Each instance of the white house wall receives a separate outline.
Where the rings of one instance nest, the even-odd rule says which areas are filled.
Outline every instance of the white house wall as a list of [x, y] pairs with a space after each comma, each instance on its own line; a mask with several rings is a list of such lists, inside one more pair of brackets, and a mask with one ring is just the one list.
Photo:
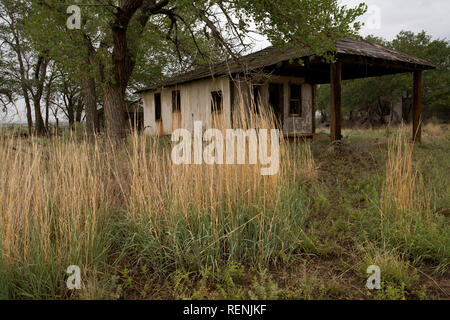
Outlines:
[[144, 132], [150, 135], [155, 135], [156, 133], [155, 113], [154, 100], [154, 93], [148, 92], [144, 92], [142, 95], [144, 110]]
[[[305, 82], [303, 78], [296, 77], [276, 76], [275, 75], [265, 79], [262, 88], [261, 97], [267, 107], [269, 104], [269, 83], [283, 84], [284, 91], [283, 116], [283, 130], [285, 134], [312, 134], [314, 130], [313, 124], [314, 100], [313, 85]], [[249, 91], [251, 86], [248, 82], [240, 80], [234, 82], [234, 102], [233, 104], [234, 112], [239, 112], [236, 108], [248, 108], [248, 102], [251, 95]], [[290, 103], [290, 85], [292, 84], [302, 85], [302, 113], [301, 117], [290, 117], [289, 113]]]
[[[211, 92], [218, 91], [222, 91], [223, 99], [223, 114], [226, 125], [230, 125], [231, 121], [230, 84], [229, 77], [220, 77], [220, 78], [201, 80], [185, 84], [163, 88], [154, 92], [147, 92], [143, 93], [144, 112], [144, 124], [146, 133], [152, 135], [170, 135], [172, 131], [172, 91], [180, 90], [181, 112], [181, 126], [189, 130], [193, 130], [194, 121], [203, 121], [205, 128], [211, 128], [212, 123], [211, 108]], [[161, 93], [161, 105], [162, 127], [159, 127], [155, 120], [155, 110], [154, 97], [155, 93]]]
[[[193, 131], [194, 121], [203, 121], [205, 129], [213, 127], [211, 111], [211, 92], [216, 91], [222, 91], [223, 99], [223, 114], [226, 126], [231, 127], [231, 99], [230, 78], [226, 76], [220, 78], [200, 80], [180, 85], [168, 87], [152, 92], [143, 93], [144, 111], [144, 123], [146, 133], [152, 135], [170, 135], [173, 129], [172, 122], [173, 118], [172, 109], [172, 91], [176, 90], [180, 90], [181, 108], [181, 127]], [[314, 130], [313, 121], [314, 108], [313, 85], [305, 82], [303, 78], [291, 77], [273, 76], [264, 83], [262, 95], [266, 105], [268, 105], [269, 99], [268, 88], [270, 83], [279, 83], [284, 85], [284, 107], [283, 132], [289, 134], [295, 133], [300, 134], [312, 134]], [[302, 113], [301, 117], [289, 117], [290, 84], [302, 84]], [[242, 100], [246, 100], [249, 97], [248, 86], [233, 82], [234, 99], [233, 104], [234, 112], [238, 112], [237, 108], [242, 107]], [[161, 93], [161, 108], [162, 124], [156, 124], [155, 119], [154, 93]]]
[[308, 134], [313, 132], [313, 90], [313, 85], [306, 83], [302, 83], [302, 113], [301, 117], [289, 117], [289, 108], [290, 90], [289, 86], [291, 83], [295, 84], [296, 82], [291, 81], [287, 81], [284, 86], [285, 95], [284, 93], [285, 101], [284, 112], [284, 122], [283, 131], [286, 133], [295, 133]]

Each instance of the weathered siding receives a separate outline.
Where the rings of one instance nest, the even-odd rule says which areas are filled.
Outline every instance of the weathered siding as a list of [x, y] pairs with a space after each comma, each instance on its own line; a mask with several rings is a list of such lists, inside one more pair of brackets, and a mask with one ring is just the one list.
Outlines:
[[[154, 92], [147, 92], [143, 94], [144, 108], [144, 120], [146, 132], [151, 135], [170, 135], [176, 128], [180, 127], [193, 131], [194, 121], [203, 121], [205, 129], [219, 126], [212, 120], [211, 105], [211, 91], [222, 91], [223, 99], [223, 109], [220, 121], [227, 127], [231, 127], [232, 112], [238, 114], [242, 108], [247, 109], [252, 95], [250, 90], [251, 82], [236, 80], [231, 81], [227, 75], [219, 78], [195, 81], [185, 84], [163, 88]], [[312, 134], [314, 130], [314, 85], [305, 82], [303, 78], [293, 77], [273, 76], [260, 81], [262, 107], [269, 107], [269, 83], [283, 84], [284, 91], [283, 114], [283, 130], [285, 134]], [[302, 85], [302, 117], [289, 117], [290, 93], [290, 84], [297, 84]], [[172, 113], [172, 93], [175, 89], [180, 91], [181, 113]], [[154, 93], [161, 93], [161, 111], [162, 121], [157, 123], [155, 117]]]
[[[194, 121], [203, 121], [205, 128], [212, 128], [211, 99], [211, 92], [216, 91], [222, 91], [223, 99], [223, 111], [222, 115], [227, 126], [231, 126], [231, 106], [229, 77], [219, 77], [221, 78], [202, 80], [176, 86], [167, 87], [157, 91], [143, 93], [144, 111], [144, 122], [147, 134], [154, 135], [170, 135], [174, 128], [178, 127], [177, 119], [183, 128], [193, 131]], [[180, 90], [181, 111], [181, 115], [172, 114], [172, 91]], [[155, 93], [161, 93], [161, 109], [162, 120], [160, 124], [155, 121], [155, 110], [154, 97]]]
[[[314, 120], [314, 85], [305, 82], [303, 78], [277, 76], [273, 76], [268, 78], [266, 77], [263, 83], [256, 81], [256, 83], [260, 83], [262, 88], [261, 99], [265, 107], [269, 107], [269, 84], [271, 83], [283, 85], [283, 95], [284, 99], [283, 108], [283, 130], [285, 134], [312, 134], [314, 131], [313, 119]], [[233, 101], [233, 112], [239, 113], [239, 108], [248, 108], [250, 99], [252, 95], [250, 90], [251, 86], [250, 82], [237, 79], [231, 83], [233, 83], [234, 98]], [[302, 113], [301, 117], [289, 117], [290, 97], [290, 85], [293, 84], [302, 85]]]
[[290, 90], [289, 86], [290, 82], [285, 86], [285, 106], [284, 125], [283, 130], [285, 133], [292, 134], [297, 133], [304, 134], [308, 134], [313, 133], [313, 114], [312, 110], [313, 106], [313, 89], [311, 84], [306, 83], [302, 83], [302, 113], [301, 117], [289, 117], [289, 98]]

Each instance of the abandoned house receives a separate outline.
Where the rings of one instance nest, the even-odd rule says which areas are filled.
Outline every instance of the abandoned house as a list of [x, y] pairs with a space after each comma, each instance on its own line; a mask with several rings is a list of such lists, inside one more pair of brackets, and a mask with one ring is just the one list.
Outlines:
[[194, 121], [202, 121], [206, 129], [213, 128], [215, 116], [219, 116], [228, 127], [233, 127], [233, 114], [238, 112], [237, 108], [248, 108], [250, 101], [259, 108], [271, 108], [285, 135], [312, 136], [315, 132], [315, 101], [317, 84], [331, 83], [330, 119], [331, 140], [341, 140], [341, 85], [344, 80], [410, 72], [414, 74], [413, 138], [420, 142], [421, 132], [422, 88], [422, 71], [437, 68], [427, 61], [363, 40], [343, 39], [336, 43], [335, 62], [330, 64], [316, 54], [309, 54], [299, 57], [295, 50], [287, 50], [283, 51], [270, 47], [239, 59], [201, 68], [175, 77], [161, 84], [139, 91], [142, 95], [144, 107], [144, 125], [146, 133], [152, 135], [170, 135], [175, 129], [182, 128], [193, 130]]

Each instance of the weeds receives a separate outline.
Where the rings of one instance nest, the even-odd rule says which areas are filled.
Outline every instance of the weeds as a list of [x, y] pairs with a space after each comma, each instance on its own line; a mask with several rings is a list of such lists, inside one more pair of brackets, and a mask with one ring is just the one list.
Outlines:
[[[448, 142], [438, 130], [433, 129], [433, 145], [412, 146], [396, 128], [389, 128], [387, 145], [378, 143], [387, 136], [383, 130], [371, 133], [350, 132], [349, 154], [328, 154], [328, 145], [281, 141], [281, 167], [278, 176], [262, 177], [258, 165], [214, 166], [174, 166], [170, 159], [170, 140], [132, 135], [125, 145], [119, 146], [99, 139], [92, 141], [70, 137], [47, 139], [18, 140], [11, 137], [0, 140], [0, 247], [0, 299], [20, 298], [45, 299], [120, 298], [152, 299], [165, 298], [222, 299], [320, 299], [350, 297], [384, 299], [429, 298], [417, 270], [430, 265], [438, 277], [448, 275], [449, 254], [448, 199], [445, 195], [448, 185], [448, 171], [437, 169], [437, 160], [443, 168], [448, 167]], [[383, 291], [369, 294], [364, 288], [365, 268], [373, 263], [382, 268]], [[65, 288], [66, 270], [69, 265], [78, 265], [82, 268], [83, 287], [80, 292], [70, 292]], [[296, 267], [311, 260], [327, 272], [309, 274]], [[369, 150], [372, 133], [379, 140]]]

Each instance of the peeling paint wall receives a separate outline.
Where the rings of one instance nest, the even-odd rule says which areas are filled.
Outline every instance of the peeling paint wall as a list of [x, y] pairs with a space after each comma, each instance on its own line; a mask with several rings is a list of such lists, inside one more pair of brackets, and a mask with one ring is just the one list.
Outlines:
[[[223, 108], [220, 121], [227, 127], [231, 127], [232, 112], [239, 112], [239, 108], [248, 108], [248, 102], [252, 94], [250, 94], [251, 82], [238, 80], [231, 81], [228, 76], [218, 78], [195, 81], [190, 83], [168, 87], [152, 92], [143, 93], [145, 132], [150, 135], [169, 135], [179, 127], [193, 131], [194, 121], [202, 121], [205, 129], [217, 127], [211, 112], [211, 92], [216, 91], [222, 91], [223, 101]], [[264, 107], [269, 108], [269, 83], [283, 84], [283, 130], [285, 134], [312, 134], [314, 130], [313, 122], [314, 118], [314, 94], [313, 85], [306, 83], [303, 78], [271, 76], [259, 82], [261, 90], [261, 100]], [[302, 115], [298, 117], [290, 117], [289, 113], [290, 97], [290, 84], [298, 84], [302, 86]], [[172, 91], [180, 90], [181, 113], [172, 113]], [[162, 121], [155, 122], [155, 93], [161, 93], [161, 111]]]
[[313, 89], [311, 84], [306, 83], [302, 83], [302, 113], [301, 117], [289, 117], [289, 110], [290, 84], [293, 82], [288, 82], [285, 86], [285, 113], [283, 131], [290, 134], [293, 133], [297, 133], [306, 134], [313, 133], [313, 114], [312, 110], [313, 106]]
[[[222, 115], [227, 125], [231, 125], [231, 106], [229, 77], [219, 77], [221, 78], [202, 80], [180, 85], [163, 88], [154, 92], [147, 92], [143, 93], [144, 110], [144, 120], [145, 132], [150, 135], [170, 135], [174, 129], [179, 125], [183, 128], [193, 131], [194, 121], [203, 121], [205, 128], [212, 128], [211, 99], [211, 93], [215, 91], [222, 91], [223, 101], [223, 108]], [[172, 114], [172, 91], [180, 90], [181, 114]], [[155, 121], [155, 93], [161, 93], [161, 109], [162, 121], [158, 122]]]
[[[252, 82], [260, 84], [262, 91], [260, 96], [265, 108], [269, 107], [269, 84], [283, 84], [283, 96], [284, 100], [283, 105], [283, 130], [285, 134], [312, 134], [314, 130], [313, 122], [314, 118], [314, 94], [313, 85], [305, 82], [304, 78], [294, 77], [274, 76], [266, 77], [261, 80]], [[247, 81], [236, 79], [233, 82], [234, 99], [233, 100], [233, 112], [239, 113], [239, 108], [248, 108], [250, 99], [252, 95], [251, 91], [252, 81]], [[292, 117], [289, 115], [290, 97], [290, 85], [293, 84], [302, 85], [302, 113], [300, 117]]]

